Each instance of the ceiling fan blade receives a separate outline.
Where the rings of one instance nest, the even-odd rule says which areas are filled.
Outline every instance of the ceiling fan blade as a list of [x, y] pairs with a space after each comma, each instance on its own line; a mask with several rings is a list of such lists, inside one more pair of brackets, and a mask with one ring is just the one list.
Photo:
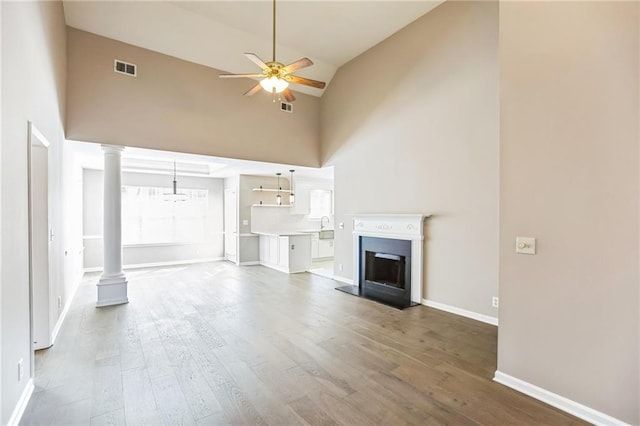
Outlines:
[[264, 74], [261, 74], [255, 73], [253, 74], [221, 74], [220, 73], [219, 78], [253, 78], [264, 77]]
[[313, 65], [313, 63], [310, 59], [305, 57], [285, 66], [282, 70], [283, 72], [287, 74], [306, 67]]
[[292, 102], [296, 100], [296, 98], [292, 92], [289, 88], [286, 88], [282, 93], [282, 95], [287, 102]]
[[245, 53], [244, 55], [251, 61], [261, 68], [262, 69], [267, 69], [269, 68], [264, 61], [261, 60], [256, 54], [252, 53]]
[[262, 88], [262, 87], [259, 82], [257, 84], [242, 95], [244, 96], [251, 96], [256, 93], [260, 91]]
[[284, 76], [284, 79], [291, 83], [304, 85], [313, 87], [321, 89], [325, 88], [326, 84], [325, 82], [309, 79], [288, 74]]

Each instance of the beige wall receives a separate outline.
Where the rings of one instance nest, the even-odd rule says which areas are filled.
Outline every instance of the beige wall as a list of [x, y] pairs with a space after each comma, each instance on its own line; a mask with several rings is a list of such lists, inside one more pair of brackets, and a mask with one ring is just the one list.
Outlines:
[[[2, 366], [1, 390], [2, 396], [0, 423], [6, 424], [29, 378], [30, 345], [28, 267], [27, 188], [27, 121], [31, 120], [52, 144], [50, 151], [55, 159], [62, 160], [64, 136], [63, 131], [65, 104], [65, 42], [66, 34], [62, 4], [58, 2], [2, 2], [2, 120], [2, 156], [0, 169], [2, 218], [1, 231], [1, 282], [2, 304], [1, 308]], [[26, 374], [20, 383], [17, 379], [17, 363], [20, 358], [24, 359]], [[59, 181], [53, 182], [54, 194], [60, 195], [58, 184], [62, 180], [59, 162], [53, 175]], [[53, 224], [59, 228], [62, 207], [58, 205]], [[63, 268], [62, 259], [57, 259], [57, 268]], [[62, 283], [56, 281], [56, 291]], [[54, 251], [58, 248], [59, 244], [54, 244]]]
[[[255, 83], [247, 79], [222, 80], [217, 77], [220, 71], [74, 29], [68, 27], [68, 81], [66, 130], [68, 139], [262, 161], [318, 166], [319, 122], [319, 98], [297, 93], [293, 114], [281, 112], [278, 103], [273, 103], [270, 95], [263, 91], [251, 97], [241, 95]], [[114, 58], [138, 65], [138, 76], [134, 78], [113, 72]], [[247, 72], [256, 71], [256, 67], [247, 60]]]
[[[503, 372], [630, 423], [639, 424], [638, 403], [638, 338], [639, 280], [638, 261], [639, 175], [638, 90], [638, 4], [634, 2], [503, 2], [500, 11], [501, 105], [500, 314], [498, 368]], [[538, 253], [535, 257], [514, 254], [516, 235], [537, 237]]]
[[492, 317], [497, 317], [497, 310], [491, 306], [491, 298], [498, 294], [499, 121], [498, 90], [498, 5], [492, 2], [447, 2], [341, 68], [337, 73], [322, 99], [322, 164], [335, 165], [335, 223], [345, 222], [345, 230], [336, 230], [336, 275], [352, 278], [352, 213], [430, 213], [434, 216], [426, 222], [425, 298]]

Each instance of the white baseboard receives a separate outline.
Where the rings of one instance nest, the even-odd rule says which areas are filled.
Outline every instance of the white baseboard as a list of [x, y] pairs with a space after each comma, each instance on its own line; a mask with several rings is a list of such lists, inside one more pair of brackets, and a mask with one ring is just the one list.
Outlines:
[[259, 262], [260, 265], [279, 271], [285, 273], [289, 274], [290, 272], [288, 269], [275, 264], [267, 263], [263, 262]]
[[433, 301], [426, 299], [422, 299], [422, 304], [433, 308], [465, 317], [493, 325], [498, 326], [498, 318], [492, 317], [482, 314], [471, 311], [466, 310], [449, 305], [438, 302]]
[[20, 422], [26, 408], [32, 395], [34, 390], [34, 382], [33, 378], [30, 378], [17, 403], [6, 426], [18, 426]]
[[79, 280], [76, 284], [71, 294], [67, 299], [63, 310], [53, 330], [51, 340], [51, 344], [54, 344], [60, 329], [64, 321], [72, 303], [74, 299], [76, 292], [82, 281], [82, 275]]
[[[224, 257], [216, 257], [214, 258], [190, 259], [189, 260], [175, 261], [159, 262], [136, 264], [124, 265], [123, 270], [155, 267], [171, 266], [182, 265], [194, 264], [201, 263], [205, 263], [225, 260]], [[104, 267], [90, 267], [88, 268], [84, 268], [84, 273], [91, 272], [102, 272]]]
[[353, 280], [335, 275], [331, 278], [333, 278], [333, 280], [343, 283], [351, 285], [354, 285]]
[[246, 262], [241, 262], [240, 261], [239, 266], [251, 266], [260, 265], [260, 261], [248, 261]]
[[629, 425], [624, 422], [608, 415], [549, 391], [532, 384], [499, 371], [496, 371], [493, 381], [497, 382], [545, 403], [575, 416], [595, 425], [605, 425], [609, 426], [620, 425]]

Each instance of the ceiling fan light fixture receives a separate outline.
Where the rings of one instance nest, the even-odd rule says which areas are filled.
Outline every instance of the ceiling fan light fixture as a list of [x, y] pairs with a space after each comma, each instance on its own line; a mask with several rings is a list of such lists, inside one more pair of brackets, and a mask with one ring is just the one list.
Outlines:
[[289, 84], [286, 80], [279, 78], [275, 76], [271, 76], [260, 81], [260, 84], [266, 92], [273, 93], [274, 89], [276, 93], [281, 93], [287, 88]]

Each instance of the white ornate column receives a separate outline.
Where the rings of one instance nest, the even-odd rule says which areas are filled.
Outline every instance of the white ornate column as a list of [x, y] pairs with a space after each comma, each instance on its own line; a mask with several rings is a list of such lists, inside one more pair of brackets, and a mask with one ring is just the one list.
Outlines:
[[127, 290], [127, 280], [122, 268], [121, 217], [121, 153], [124, 147], [101, 145], [104, 152], [104, 163], [103, 228], [104, 266], [103, 273], [97, 285], [98, 292], [97, 297], [97, 307], [128, 303]]

